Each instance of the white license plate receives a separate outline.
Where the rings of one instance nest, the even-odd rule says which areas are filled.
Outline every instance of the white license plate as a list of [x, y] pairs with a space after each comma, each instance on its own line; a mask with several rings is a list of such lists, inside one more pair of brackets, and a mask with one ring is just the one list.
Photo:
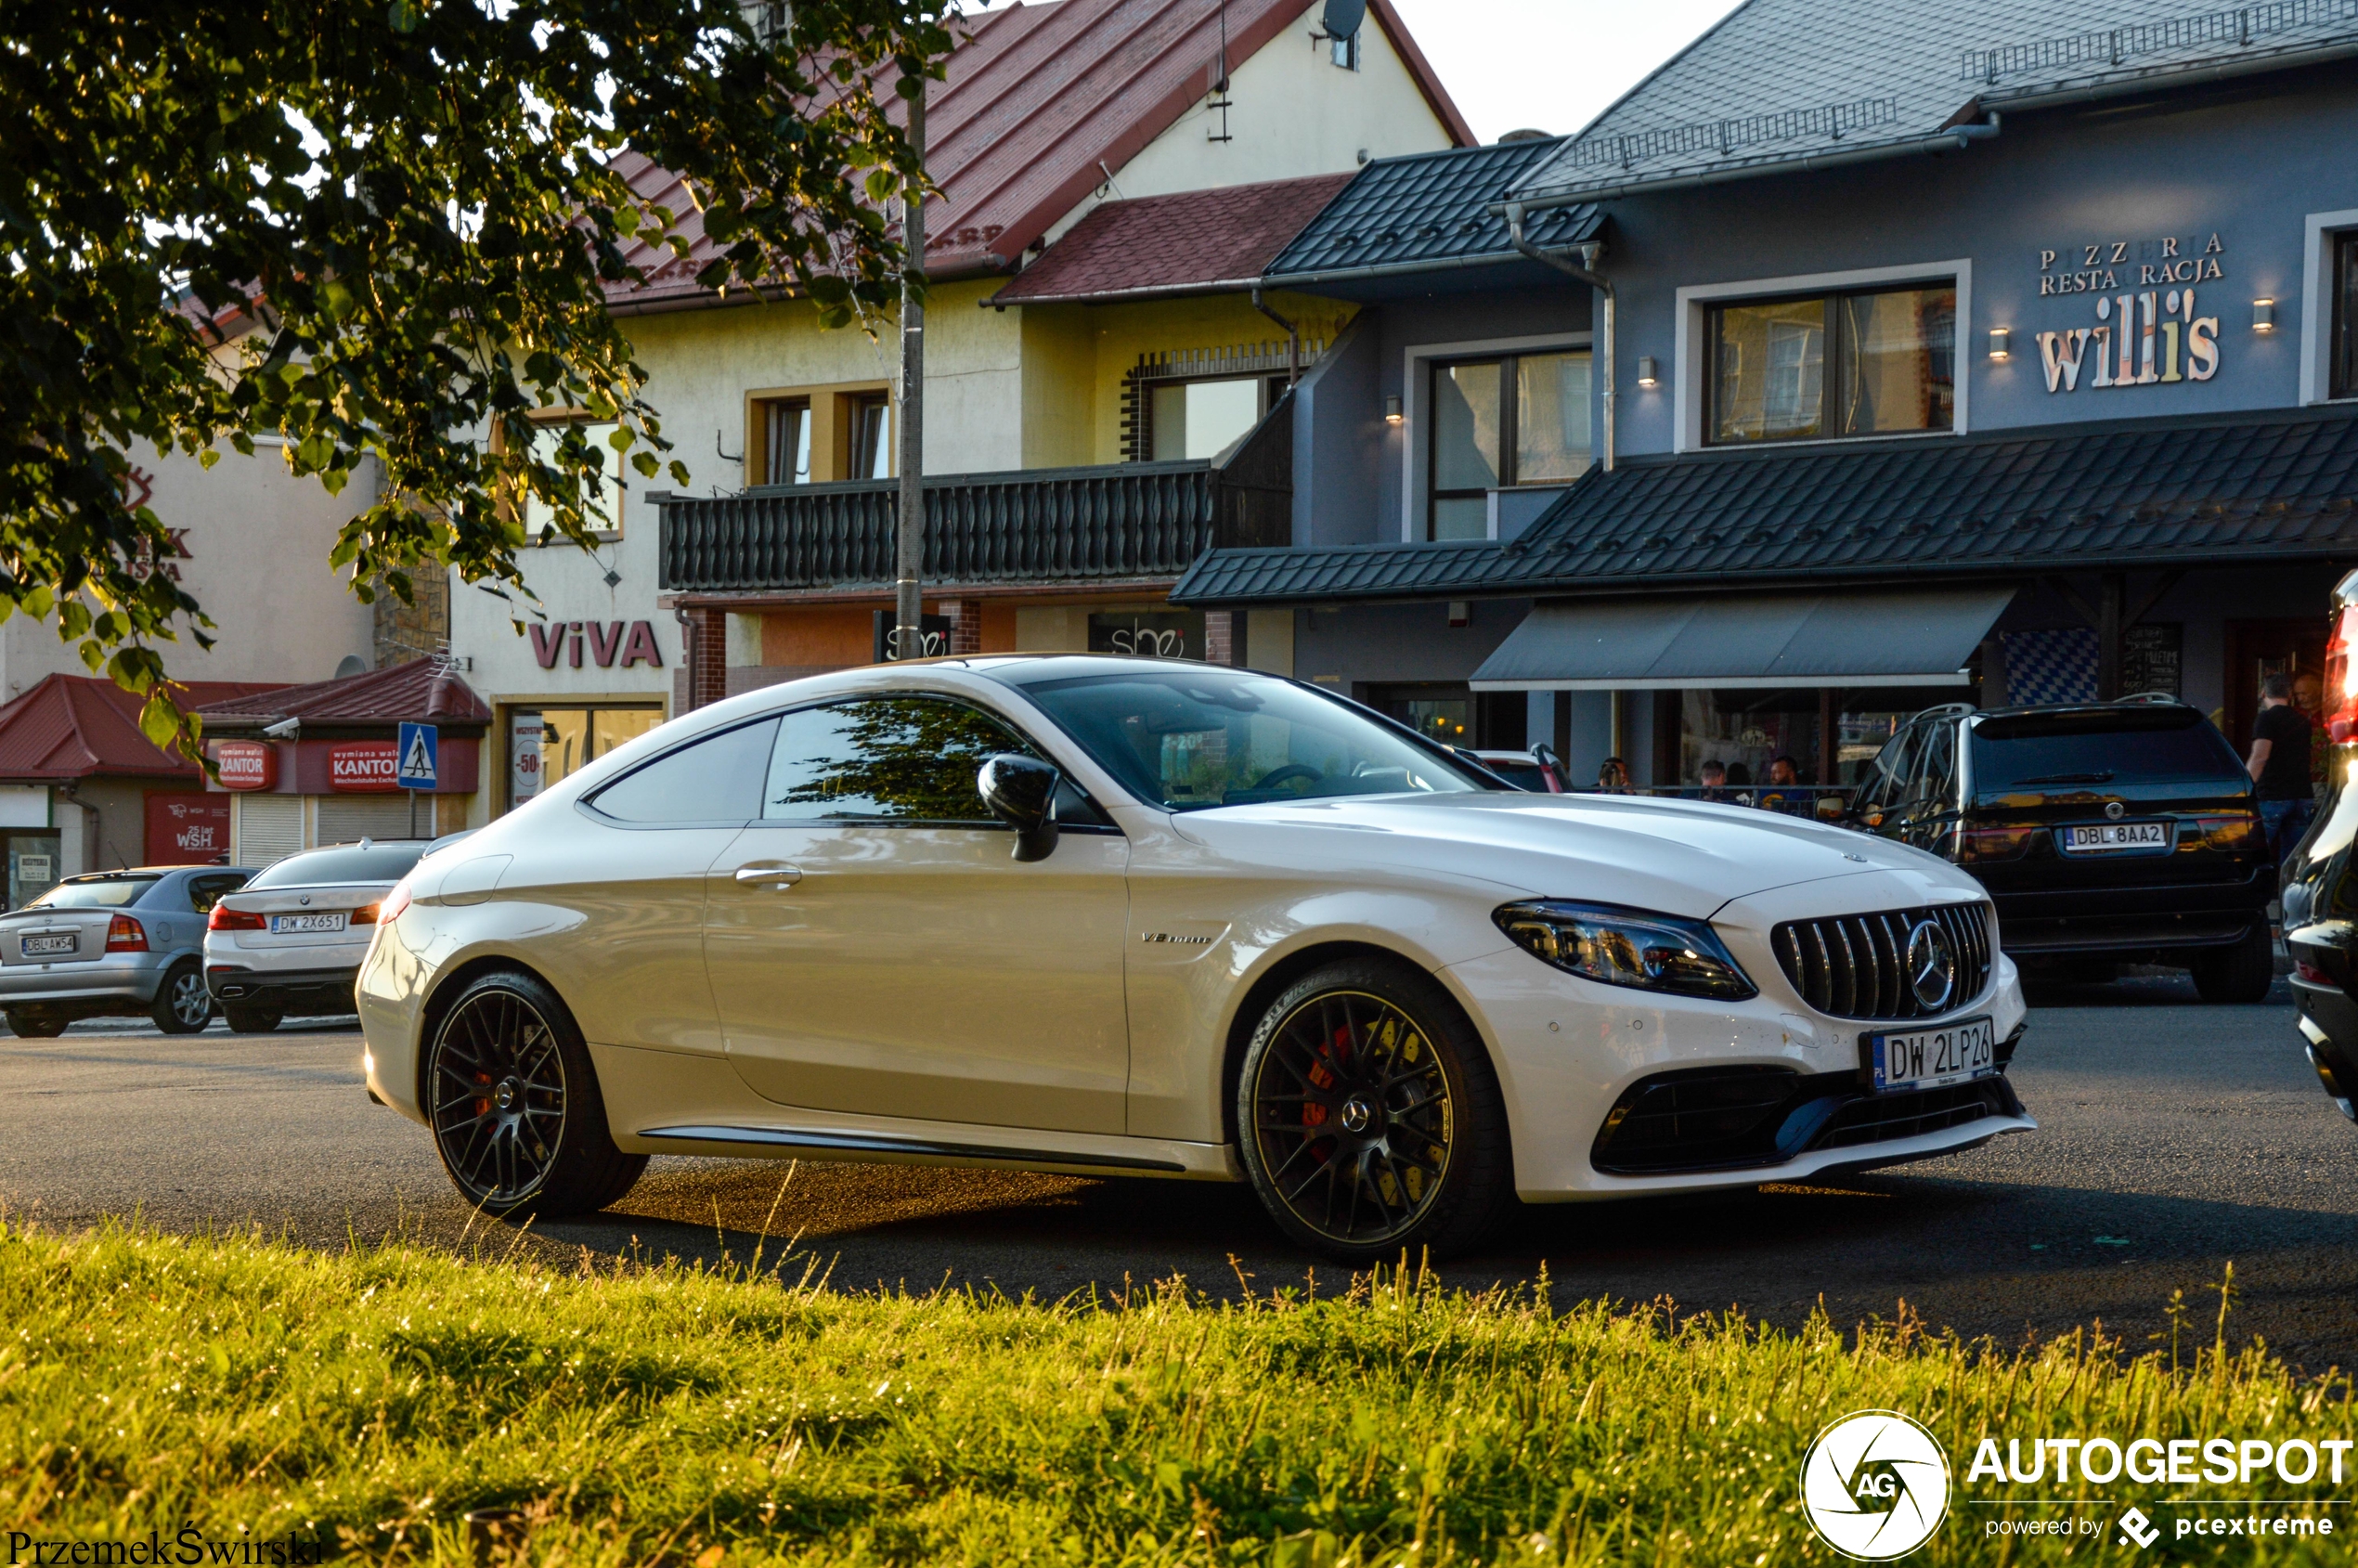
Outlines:
[[22, 940], [21, 952], [28, 956], [49, 955], [76, 952], [78, 944], [77, 935], [71, 933], [53, 935], [28, 936]]
[[2168, 824], [2161, 822], [2140, 822], [2068, 826], [2063, 829], [2063, 848], [2069, 852], [2147, 852], [2168, 849], [2170, 839]]
[[275, 934], [291, 934], [337, 932], [345, 929], [347, 915], [343, 912], [329, 914], [294, 914], [275, 915], [271, 917], [270, 930]]
[[1873, 1090], [1878, 1093], [1892, 1093], [1937, 1087], [1984, 1077], [1995, 1072], [1994, 1030], [1991, 1019], [1986, 1017], [1959, 1021], [1937, 1029], [1871, 1035], [1868, 1040]]

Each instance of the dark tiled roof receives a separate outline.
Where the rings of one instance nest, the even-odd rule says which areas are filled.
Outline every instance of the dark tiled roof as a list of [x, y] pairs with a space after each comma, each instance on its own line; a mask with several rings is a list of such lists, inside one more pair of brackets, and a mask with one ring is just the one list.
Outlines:
[[[1517, 179], [1562, 144], [1544, 138], [1378, 160], [1361, 169], [1346, 188], [1270, 264], [1268, 282], [1288, 283], [1372, 271], [1522, 260], [1511, 245], [1506, 222], [1490, 212]], [[1594, 208], [1579, 207], [1534, 214], [1525, 237], [1543, 248], [1561, 248], [1593, 237], [1602, 219]]]
[[2270, 6], [2169, 11], [2157, 18], [2116, 0], [1748, 0], [1601, 114], [1516, 188], [1518, 198], [1582, 199], [1612, 189], [1730, 171], [1770, 170], [1811, 158], [1925, 141], [1962, 119], [2056, 95], [2136, 89], [2231, 59], [2239, 65], [2328, 57], [2358, 41], [2358, 12], [2339, 0], [2286, 0]]
[[[53, 674], [0, 708], [0, 780], [68, 780], [97, 775], [125, 775], [197, 780], [202, 776], [194, 762], [154, 747], [140, 730], [137, 718], [146, 699], [105, 679]], [[240, 682], [200, 681], [173, 684], [172, 693], [184, 710], [280, 690], [279, 686]]]
[[211, 731], [247, 730], [291, 718], [329, 725], [389, 725], [401, 721], [433, 721], [465, 726], [488, 725], [494, 715], [466, 681], [435, 658], [422, 658], [347, 678], [297, 686], [261, 689], [252, 694], [212, 703], [197, 710]]
[[2304, 410], [2223, 421], [2150, 421], [1794, 450], [1637, 458], [1585, 475], [1510, 545], [1371, 546], [1340, 550], [1220, 551], [1199, 560], [1171, 595], [1174, 603], [1203, 604], [1661, 590], [1683, 586], [1874, 580], [2139, 566], [2243, 565], [2358, 557], [2358, 417]]
[[[937, 280], [998, 271], [1105, 182], [1107, 167], [1119, 169], [1202, 98], [1217, 78], [1223, 25], [1231, 66], [1278, 41], [1304, 13], [1302, 0], [1060, 0], [1029, 6], [1018, 1], [973, 17], [968, 37], [949, 58], [946, 82], [930, 86], [926, 109], [927, 164], [942, 195], [926, 206], [926, 266]], [[693, 278], [719, 254], [673, 174], [634, 153], [615, 162], [641, 198], [683, 214], [680, 232], [691, 243], [685, 258], [646, 244], [625, 244], [625, 258], [647, 270], [646, 283], [610, 285], [608, 301], [623, 310], [667, 308], [712, 300]], [[1471, 143], [1474, 136], [1387, 0], [1374, 0], [1368, 13], [1395, 46], [1436, 116], [1454, 139]], [[906, 114], [888, 70], [874, 84], [897, 122]]]
[[1042, 258], [988, 303], [1039, 303], [1181, 292], [1213, 285], [1248, 286], [1260, 276], [1272, 259], [1354, 176], [1337, 174], [1102, 203], [1048, 249]]

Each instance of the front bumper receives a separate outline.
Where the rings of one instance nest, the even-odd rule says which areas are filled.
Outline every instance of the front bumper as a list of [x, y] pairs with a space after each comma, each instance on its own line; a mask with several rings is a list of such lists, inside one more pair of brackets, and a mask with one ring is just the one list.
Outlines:
[[2335, 922], [2332, 929], [2315, 927], [2287, 932], [2287, 944], [2296, 965], [2291, 986], [2308, 1060], [2319, 1077], [2321, 1085], [2345, 1116], [2358, 1122], [2358, 1005], [2345, 987], [2354, 969], [2346, 932]]
[[144, 1011], [152, 1005], [164, 971], [185, 953], [174, 952], [111, 953], [83, 961], [50, 965], [22, 964], [0, 968], [0, 1006], [61, 1011], [114, 1005], [128, 1011]]
[[356, 966], [313, 969], [253, 969], [222, 964], [207, 964], [207, 985], [217, 1003], [259, 1010], [266, 1009], [286, 1013], [346, 1014], [356, 1012], [355, 988], [358, 972]]

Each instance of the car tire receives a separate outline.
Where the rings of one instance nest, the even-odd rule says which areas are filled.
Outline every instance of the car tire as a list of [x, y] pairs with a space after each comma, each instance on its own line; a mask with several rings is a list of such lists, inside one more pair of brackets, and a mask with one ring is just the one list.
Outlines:
[[1278, 1226], [1297, 1243], [1350, 1264], [1376, 1263], [1401, 1256], [1445, 1258], [1477, 1247], [1508, 1211], [1513, 1197], [1512, 1163], [1503, 1098], [1484, 1044], [1448, 993], [1432, 978], [1402, 962], [1356, 957], [1323, 966], [1290, 984], [1261, 1015], [1241, 1063], [1235, 1105], [1238, 1147], [1249, 1181]]
[[231, 1031], [241, 1034], [272, 1032], [279, 1027], [283, 1017], [282, 1013], [275, 1009], [246, 1007], [224, 1003], [222, 1011]]
[[201, 1032], [211, 1020], [214, 1005], [200, 965], [193, 960], [184, 960], [168, 970], [160, 983], [150, 1017], [160, 1030], [170, 1036]]
[[453, 1184], [470, 1204], [498, 1217], [559, 1216], [594, 1212], [619, 1200], [643, 1173], [649, 1157], [622, 1153], [612, 1139], [597, 1080], [580, 1031], [561, 998], [540, 978], [517, 970], [480, 976], [464, 989], [439, 1018], [427, 1052], [423, 1099], [438, 1153]]
[[2200, 953], [2189, 966], [2197, 992], [2205, 1002], [2214, 1004], [2258, 1004], [2267, 999], [2275, 978], [2274, 943], [2268, 925], [2260, 921], [2236, 943]]
[[10, 1030], [18, 1036], [29, 1038], [53, 1038], [62, 1034], [69, 1021], [60, 1016], [35, 1013], [18, 1009], [7, 1009], [4, 1015]]

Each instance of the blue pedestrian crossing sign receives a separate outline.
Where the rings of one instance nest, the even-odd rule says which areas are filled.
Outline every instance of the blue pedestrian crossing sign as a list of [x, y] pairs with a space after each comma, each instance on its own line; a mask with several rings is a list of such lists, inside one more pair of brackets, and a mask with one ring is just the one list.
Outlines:
[[397, 747], [397, 787], [408, 789], [434, 789], [437, 785], [438, 734], [436, 726], [411, 722], [398, 724]]

